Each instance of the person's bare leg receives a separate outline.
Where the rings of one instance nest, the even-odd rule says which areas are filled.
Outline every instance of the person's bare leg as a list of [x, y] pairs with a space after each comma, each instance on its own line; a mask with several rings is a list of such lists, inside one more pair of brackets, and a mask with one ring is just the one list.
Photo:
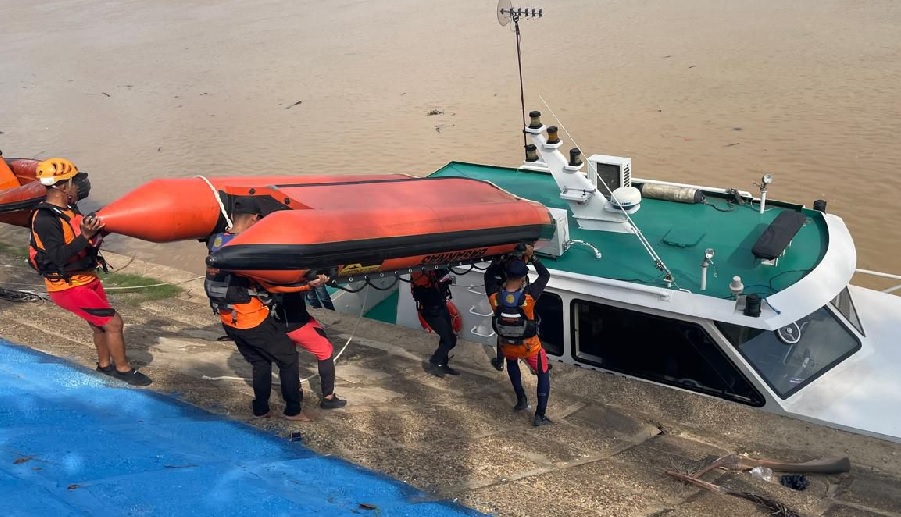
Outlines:
[[117, 371], [122, 372], [127, 372], [131, 371], [131, 367], [126, 356], [124, 338], [124, 323], [120, 315], [117, 312], [110, 321], [103, 327], [105, 339], [105, 344], [112, 360], [115, 364]]
[[97, 352], [98, 362], [97, 360], [98, 367], [105, 369], [111, 365], [111, 358], [109, 349], [106, 343], [106, 336], [104, 330], [101, 328], [91, 324], [90, 326], [93, 333], [93, 340]]

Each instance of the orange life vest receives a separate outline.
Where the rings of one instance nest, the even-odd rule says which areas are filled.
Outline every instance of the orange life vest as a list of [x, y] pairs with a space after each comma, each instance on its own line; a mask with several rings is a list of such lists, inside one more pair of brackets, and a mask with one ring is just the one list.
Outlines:
[[499, 292], [492, 294], [489, 298], [489, 302], [494, 314], [492, 322], [494, 328], [497, 333], [502, 352], [506, 357], [515, 358], [524, 358], [529, 357], [539, 352], [541, 348], [541, 342], [538, 333], [538, 319], [535, 313], [536, 301], [531, 295], [520, 291], [507, 291], [502, 288]]
[[449, 282], [445, 281], [438, 277], [439, 271], [435, 270], [420, 272], [412, 272], [410, 281], [411, 293], [414, 299], [417, 303], [417, 309], [420, 310], [423, 305], [428, 306], [439, 306], [440, 303], [451, 298]]
[[[258, 290], [253, 287], [251, 279], [213, 268], [208, 268], [204, 283], [205, 292], [209, 299], [211, 306], [224, 325], [238, 329], [248, 329], [257, 327], [269, 316], [270, 308], [261, 297], [265, 297], [268, 302], [269, 298], [262, 288]], [[226, 233], [216, 235], [209, 240], [208, 247], [211, 253], [225, 245], [235, 235]]]
[[100, 267], [105, 268], [105, 262], [100, 254], [98, 248], [90, 245], [76, 254], [65, 264], [53, 264], [46, 255], [43, 242], [38, 234], [34, 230], [34, 220], [42, 210], [53, 214], [60, 222], [63, 234], [64, 243], [69, 244], [81, 235], [81, 221], [84, 216], [69, 207], [65, 209], [46, 203], [40, 203], [32, 215], [32, 228], [28, 260], [30, 265], [43, 277], [48, 291], [58, 291], [90, 283], [97, 278], [96, 269]]

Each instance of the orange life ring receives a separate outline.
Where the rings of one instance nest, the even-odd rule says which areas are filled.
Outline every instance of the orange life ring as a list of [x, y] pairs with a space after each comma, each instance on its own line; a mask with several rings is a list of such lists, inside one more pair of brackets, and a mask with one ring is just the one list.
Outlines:
[[[463, 324], [463, 319], [454, 303], [449, 299], [446, 304], [446, 305], [451, 318], [452, 328], [455, 334], [459, 335], [461, 333]], [[421, 312], [418, 311], [419, 321], [423, 329], [427, 332], [431, 333], [434, 332], [423, 317]]]

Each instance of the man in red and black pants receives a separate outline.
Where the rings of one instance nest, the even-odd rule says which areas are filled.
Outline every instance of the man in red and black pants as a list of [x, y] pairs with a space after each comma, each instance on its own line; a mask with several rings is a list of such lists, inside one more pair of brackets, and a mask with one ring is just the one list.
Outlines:
[[336, 395], [334, 391], [336, 373], [333, 353], [334, 349], [321, 325], [308, 311], [306, 307], [305, 296], [311, 289], [322, 287], [329, 279], [328, 275], [320, 274], [300, 290], [277, 295], [274, 312], [284, 325], [287, 336], [296, 346], [313, 354], [317, 360], [317, 367], [320, 379], [322, 397], [320, 403], [321, 409], [338, 409], [346, 406], [347, 402]]
[[86, 196], [90, 186], [85, 173], [80, 173], [73, 163], [63, 158], [51, 158], [38, 163], [36, 177], [47, 189], [45, 200], [35, 211], [32, 217], [29, 259], [32, 266], [43, 276], [49, 297], [56, 305], [77, 315], [90, 325], [97, 354], [97, 371], [136, 386], [146, 386], [152, 383], [150, 378], [133, 368], [126, 357], [122, 318], [110, 305], [96, 271], [101, 264], [99, 249], [103, 224], [95, 217], [82, 217], [75, 204], [79, 199]]

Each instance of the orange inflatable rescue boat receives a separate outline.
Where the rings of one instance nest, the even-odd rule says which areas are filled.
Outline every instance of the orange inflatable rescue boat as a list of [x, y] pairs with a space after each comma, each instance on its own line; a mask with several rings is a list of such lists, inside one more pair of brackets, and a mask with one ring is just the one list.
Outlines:
[[228, 228], [237, 197], [254, 195], [266, 208], [267, 216], [207, 258], [211, 267], [230, 270], [277, 285], [304, 283], [308, 274], [324, 271], [349, 279], [360, 275], [470, 262], [514, 251], [518, 244], [532, 244], [552, 238], [555, 227], [548, 210], [540, 204], [515, 197], [487, 182], [465, 178], [418, 178], [401, 174], [381, 175], [345, 175], [183, 178], [152, 180], [99, 210], [96, 215], [103, 221], [105, 231], [159, 243], [187, 240], [203, 240]]
[[45, 199], [46, 189], [35, 177], [36, 170], [39, 160], [22, 158], [3, 158], [0, 152], [0, 222], [18, 226], [26, 227], [30, 225], [30, 215], [35, 206]]
[[487, 182], [466, 178], [441, 178], [370, 179], [346, 183], [281, 185], [273, 188], [274, 198], [287, 200], [286, 206], [302, 206], [307, 209], [275, 211], [206, 258], [210, 267], [228, 270], [270, 283], [286, 285], [304, 282], [311, 275], [324, 270], [343, 278], [426, 268], [441, 265], [470, 263], [511, 252], [521, 243], [542, 245], [552, 238], [555, 228], [553, 218], [543, 205], [516, 197]]

